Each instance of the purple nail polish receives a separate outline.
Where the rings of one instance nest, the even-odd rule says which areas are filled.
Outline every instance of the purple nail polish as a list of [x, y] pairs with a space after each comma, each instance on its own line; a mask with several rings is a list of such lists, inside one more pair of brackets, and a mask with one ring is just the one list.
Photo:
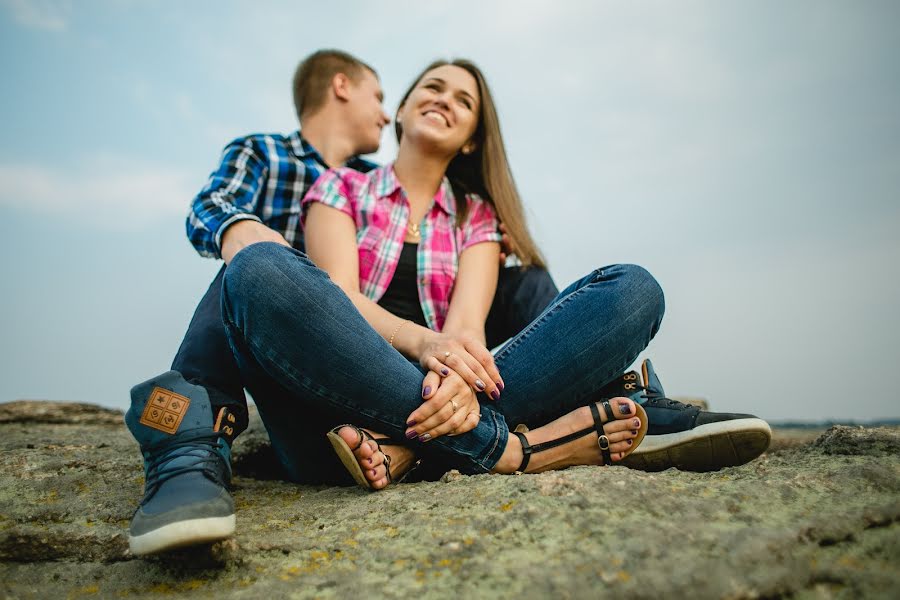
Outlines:
[[504, 387], [504, 385], [502, 381], [498, 381], [497, 384], [498, 387], [501, 392], [503, 391]]
[[476, 379], [475, 384], [475, 385], [479, 390], [483, 391], [485, 390], [485, 386], [484, 382], [479, 379]]
[[427, 433], [418, 437], [419, 442], [426, 442], [430, 440], [431, 439], [431, 435]]
[[490, 394], [494, 401], [498, 401], [500, 397], [500, 393], [496, 390], [495, 390], [490, 393]]
[[415, 430], [411, 430], [405, 433], [407, 439], [411, 440], [417, 437], [418, 434], [417, 434]]
[[411, 420], [406, 423], [408, 427], [414, 427], [416, 424], [417, 426], [417, 421], [413, 420]]
[[633, 440], [627, 440], [628, 445], [631, 446], [633, 444]]
[[638, 419], [634, 419], [633, 422], [634, 427], [640, 427], [640, 420]]
[[623, 415], [627, 415], [631, 413], [631, 409], [630, 405], [626, 404], [622, 403], [624, 404], [619, 404], [619, 407], [620, 411]]
[[638, 431], [637, 430], [633, 430], [630, 432], [634, 435], [637, 435]]
[[432, 389], [431, 386], [426, 386], [423, 391], [422, 393], [423, 397], [424, 397], [428, 396], [431, 392]]
[[444, 376], [446, 376], [449, 374], [449, 370], [446, 368], [442, 368], [441, 370], [441, 374]]

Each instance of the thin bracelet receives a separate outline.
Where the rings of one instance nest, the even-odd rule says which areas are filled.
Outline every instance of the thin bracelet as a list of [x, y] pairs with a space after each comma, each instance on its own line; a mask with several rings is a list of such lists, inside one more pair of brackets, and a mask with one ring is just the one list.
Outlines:
[[407, 320], [403, 320], [393, 331], [390, 337], [389, 342], [390, 345], [393, 349], [393, 342], [396, 335], [403, 326], [410, 322]]

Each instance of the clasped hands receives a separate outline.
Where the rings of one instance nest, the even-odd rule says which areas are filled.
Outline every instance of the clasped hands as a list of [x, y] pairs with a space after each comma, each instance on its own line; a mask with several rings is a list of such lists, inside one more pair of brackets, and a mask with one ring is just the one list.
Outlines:
[[443, 435], [458, 435], [469, 431], [478, 425], [481, 415], [477, 392], [482, 392], [495, 401], [499, 400], [504, 384], [491, 354], [481, 341], [473, 335], [438, 333], [425, 343], [420, 353], [420, 365], [428, 370], [423, 382], [422, 391], [423, 403], [408, 418], [406, 435], [408, 439], [416, 438], [424, 442]]

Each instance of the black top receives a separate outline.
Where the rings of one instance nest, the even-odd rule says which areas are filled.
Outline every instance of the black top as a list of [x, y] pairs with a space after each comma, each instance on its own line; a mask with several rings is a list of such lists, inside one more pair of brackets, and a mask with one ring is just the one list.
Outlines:
[[417, 253], [418, 243], [404, 243], [397, 267], [386, 291], [378, 303], [383, 308], [403, 319], [407, 319], [424, 327], [428, 327], [420, 304], [417, 283]]

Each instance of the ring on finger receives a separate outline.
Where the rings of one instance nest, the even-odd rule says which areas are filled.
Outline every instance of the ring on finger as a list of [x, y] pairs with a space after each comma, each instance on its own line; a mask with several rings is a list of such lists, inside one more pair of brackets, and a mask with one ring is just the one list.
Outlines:
[[453, 411], [454, 413], [458, 411], [459, 410], [459, 406], [457, 402], [451, 398], [450, 403], [453, 407]]
[[450, 352], [445, 352], [444, 354], [445, 360], [450, 358], [449, 357], [453, 354]]

